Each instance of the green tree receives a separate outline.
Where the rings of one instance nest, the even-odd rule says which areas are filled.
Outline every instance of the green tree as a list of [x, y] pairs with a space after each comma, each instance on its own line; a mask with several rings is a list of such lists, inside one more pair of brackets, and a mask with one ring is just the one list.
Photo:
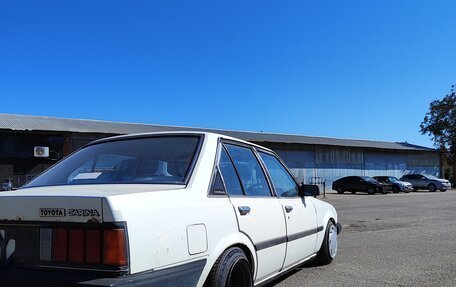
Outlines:
[[455, 183], [456, 177], [456, 97], [455, 86], [453, 85], [449, 94], [447, 94], [442, 100], [435, 100], [430, 103], [429, 110], [426, 114], [423, 121], [420, 125], [422, 135], [423, 134], [428, 134], [434, 142], [435, 146], [439, 148], [442, 153], [444, 161], [445, 169], [450, 168], [452, 176], [451, 180]]

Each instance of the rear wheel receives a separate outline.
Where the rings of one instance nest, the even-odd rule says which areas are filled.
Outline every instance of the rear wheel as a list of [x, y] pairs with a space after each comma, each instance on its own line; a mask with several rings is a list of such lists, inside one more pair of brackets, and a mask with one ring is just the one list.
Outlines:
[[337, 254], [338, 244], [338, 238], [337, 229], [333, 222], [329, 221], [327, 225], [324, 239], [321, 247], [315, 259], [318, 265], [326, 265], [332, 262], [335, 258]]
[[340, 187], [336, 187], [338, 188], [336, 189], [338, 194], [343, 194], [345, 190], [342, 186], [338, 186]]
[[251, 268], [249, 261], [243, 251], [237, 247], [233, 247], [226, 250], [217, 260], [212, 268], [208, 277], [204, 285], [206, 287], [230, 287], [234, 286], [245, 287], [253, 287], [253, 282]]
[[435, 184], [429, 184], [428, 187], [429, 191], [432, 192], [436, 192], [437, 189]]

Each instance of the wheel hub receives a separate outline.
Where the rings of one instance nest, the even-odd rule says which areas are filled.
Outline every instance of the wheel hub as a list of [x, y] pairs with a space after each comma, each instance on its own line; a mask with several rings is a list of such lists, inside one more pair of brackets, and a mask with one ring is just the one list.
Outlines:
[[338, 241], [337, 229], [336, 228], [334, 225], [332, 225], [329, 230], [328, 239], [328, 243], [329, 253], [330, 257], [334, 259], [336, 256], [337, 255]]

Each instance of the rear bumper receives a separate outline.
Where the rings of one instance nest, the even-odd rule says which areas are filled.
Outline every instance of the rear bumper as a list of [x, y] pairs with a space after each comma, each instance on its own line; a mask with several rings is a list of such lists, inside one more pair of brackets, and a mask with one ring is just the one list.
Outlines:
[[169, 268], [156, 271], [152, 271], [112, 278], [104, 277], [103, 274], [91, 274], [50, 271], [31, 270], [21, 269], [0, 268], [0, 286], [17, 287], [25, 287], [29, 286], [38, 287], [102, 287], [106, 286], [115, 287], [124, 287], [122, 286], [136, 287], [149, 286], [147, 287], [164, 286], [175, 286], [179, 287], [190, 286], [196, 286], [206, 263], [206, 258], [196, 261]]
[[200, 260], [165, 269], [121, 277], [115, 278], [103, 278], [79, 283], [78, 286], [91, 287], [98, 286], [122, 287], [126, 286], [131, 287], [174, 286], [180, 287], [189, 286], [196, 286], [206, 263], [206, 259]]

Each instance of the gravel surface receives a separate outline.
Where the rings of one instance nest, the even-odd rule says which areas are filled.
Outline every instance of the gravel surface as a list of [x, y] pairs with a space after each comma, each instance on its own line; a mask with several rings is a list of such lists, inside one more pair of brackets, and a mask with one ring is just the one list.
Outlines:
[[325, 201], [329, 202], [336, 207], [343, 230], [339, 237], [339, 248], [337, 258], [330, 265], [317, 267], [309, 265], [299, 267], [269, 285], [271, 287], [312, 286], [456, 286], [456, 190], [451, 190], [443, 193], [418, 192], [382, 195], [342, 194], [327, 194]]

